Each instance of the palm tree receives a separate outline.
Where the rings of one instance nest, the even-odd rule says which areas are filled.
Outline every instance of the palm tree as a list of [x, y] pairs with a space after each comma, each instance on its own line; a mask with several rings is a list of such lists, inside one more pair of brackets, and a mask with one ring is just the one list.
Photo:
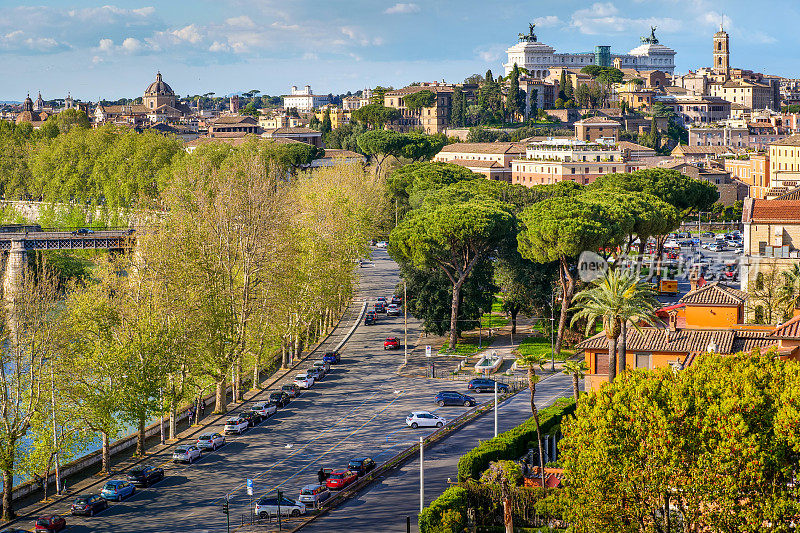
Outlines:
[[566, 361], [563, 365], [562, 371], [564, 374], [571, 375], [573, 380], [573, 391], [576, 404], [579, 397], [579, 380], [583, 378], [587, 369], [588, 369], [585, 361]]
[[[654, 288], [631, 272], [614, 269], [608, 269], [604, 276], [594, 281], [593, 286], [579, 293], [574, 300], [576, 304], [573, 309], [577, 311], [572, 320], [572, 324], [581, 319], [587, 319], [586, 334], [589, 335], [596, 322], [601, 319], [608, 345], [609, 359], [609, 383], [616, 378], [618, 365], [621, 372], [626, 368], [626, 359], [624, 343], [627, 339], [627, 329], [629, 320], [638, 329], [636, 318], [651, 323], [656, 304]], [[621, 335], [623, 343], [620, 352], [621, 357], [617, 363], [618, 350], [617, 346]]]
[[528, 367], [527, 375], [529, 387], [531, 408], [536, 427], [538, 443], [539, 464], [543, 490], [546, 490], [545, 483], [543, 445], [538, 412], [535, 402], [536, 383], [540, 380], [535, 371], [534, 366], [539, 366], [541, 370], [548, 361], [547, 354], [541, 353], [535, 353], [516, 358], [519, 365], [524, 365]]
[[794, 310], [800, 306], [800, 263], [794, 263], [789, 271], [783, 271], [784, 280], [784, 284], [781, 288], [781, 301], [786, 305], [788, 312], [787, 314], [791, 315]]

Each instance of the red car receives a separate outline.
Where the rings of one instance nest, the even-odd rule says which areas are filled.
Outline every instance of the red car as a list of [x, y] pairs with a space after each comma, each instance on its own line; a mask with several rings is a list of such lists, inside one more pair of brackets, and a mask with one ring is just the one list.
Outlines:
[[58, 515], [51, 515], [38, 518], [35, 523], [35, 527], [34, 531], [41, 532], [48, 532], [48, 533], [61, 531], [66, 528], [66, 522], [64, 518]]
[[384, 348], [385, 350], [390, 349], [399, 349], [400, 345], [399, 340], [395, 337], [389, 337], [391, 338], [387, 338], [384, 342]]
[[341, 470], [332, 472], [326, 481], [326, 486], [330, 489], [340, 490], [351, 484], [357, 480], [358, 474], [355, 472], [347, 470]]

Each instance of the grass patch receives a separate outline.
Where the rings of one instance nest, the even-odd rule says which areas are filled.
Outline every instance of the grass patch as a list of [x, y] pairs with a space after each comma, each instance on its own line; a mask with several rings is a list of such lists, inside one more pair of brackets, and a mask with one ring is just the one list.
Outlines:
[[443, 344], [439, 351], [439, 354], [446, 355], [454, 355], [465, 356], [474, 355], [490, 346], [494, 339], [484, 335], [480, 346], [478, 336], [459, 339], [454, 350], [450, 350], [447, 343]]
[[500, 328], [505, 326], [510, 322], [505, 316], [492, 314], [484, 314], [481, 318], [481, 323], [483, 328]]
[[[521, 342], [513, 352], [516, 355], [522, 357], [535, 354], [542, 354], [550, 358], [552, 357], [552, 351], [549, 337], [528, 337]], [[573, 356], [576, 352], [572, 349], [562, 348], [560, 355], [555, 358], [556, 361], [562, 362]]]

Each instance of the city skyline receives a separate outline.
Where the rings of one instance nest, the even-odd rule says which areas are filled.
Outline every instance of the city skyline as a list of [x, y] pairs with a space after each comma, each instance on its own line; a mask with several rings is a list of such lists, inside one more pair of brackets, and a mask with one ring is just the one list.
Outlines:
[[226, 2], [121, 2], [104, 6], [90, 1], [74, 1], [64, 8], [52, 0], [36, 7], [20, 6], [0, 7], [0, 55], [11, 75], [0, 87], [0, 100], [21, 100], [40, 91], [46, 99], [64, 98], [68, 92], [75, 98], [89, 100], [137, 97], [159, 69], [179, 95], [214, 92], [220, 95], [254, 89], [273, 95], [287, 94], [291, 85], [310, 85], [319, 93], [340, 93], [378, 84], [400, 86], [416, 81], [459, 81], [473, 73], [501, 72], [506, 49], [516, 42], [516, 35], [534, 21], [540, 40], [563, 52], [589, 51], [597, 44], [609, 44], [615, 52], [625, 53], [639, 44], [639, 38], [655, 25], [661, 42], [676, 50], [677, 73], [711, 65], [710, 37], [723, 19], [731, 37], [732, 65], [789, 77], [800, 76], [800, 61], [791, 55], [798, 37], [787, 29], [798, 13], [789, 1], [771, 0], [764, 6], [783, 14], [774, 20], [748, 18], [748, 3], [726, 1], [723, 6], [704, 0], [675, 0], [663, 3], [635, 0], [583, 4], [572, 0], [544, 7], [541, 2], [524, 2], [513, 6], [444, 0], [432, 3], [379, 1], [334, 1], [319, 5], [307, 0], [292, 3], [267, 1], [233, 0]]

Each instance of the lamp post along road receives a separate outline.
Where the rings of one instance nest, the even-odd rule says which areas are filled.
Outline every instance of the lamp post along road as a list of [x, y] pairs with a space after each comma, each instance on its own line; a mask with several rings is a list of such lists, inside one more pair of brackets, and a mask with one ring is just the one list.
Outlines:
[[494, 385], [494, 437], [496, 438], [498, 435], [498, 387], [496, 379]]
[[424, 448], [423, 437], [419, 437], [420, 463], [420, 512], [422, 512], [424, 508]]
[[407, 285], [404, 281], [403, 300], [404, 322], [404, 365], [408, 365], [407, 337]]

